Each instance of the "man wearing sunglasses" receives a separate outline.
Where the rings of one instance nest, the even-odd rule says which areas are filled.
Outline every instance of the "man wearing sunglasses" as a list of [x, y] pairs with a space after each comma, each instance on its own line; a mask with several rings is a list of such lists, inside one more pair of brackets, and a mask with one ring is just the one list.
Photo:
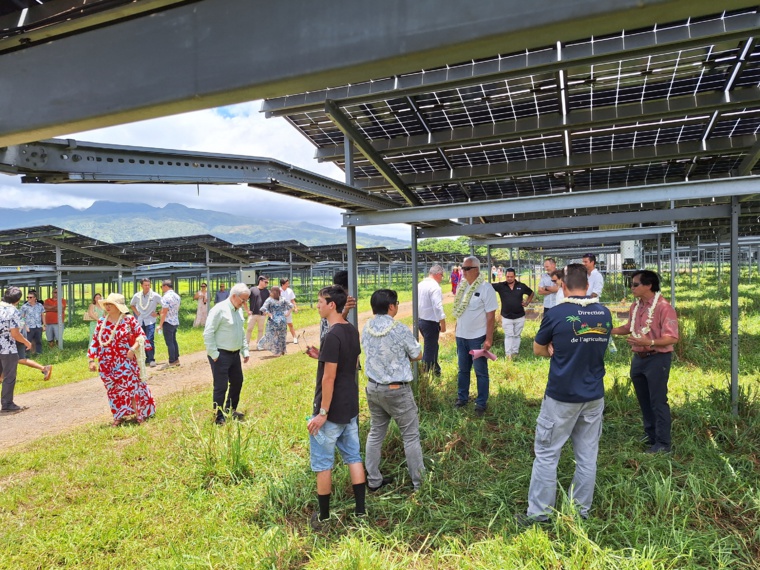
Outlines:
[[625, 325], [612, 329], [612, 335], [630, 335], [626, 340], [631, 346], [634, 354], [631, 365], [630, 375], [642, 413], [645, 433], [641, 441], [651, 446], [645, 452], [650, 453], [669, 453], [671, 449], [671, 416], [667, 398], [669, 374], [672, 359], [673, 347], [679, 337], [677, 316], [675, 310], [660, 293], [660, 282], [656, 272], [641, 270], [633, 273], [631, 286], [633, 295], [636, 299], [629, 311], [629, 321]]
[[455, 408], [465, 407], [469, 400], [470, 374], [474, 366], [477, 382], [477, 394], [475, 413], [478, 417], [484, 417], [489, 393], [489, 384], [488, 359], [484, 357], [475, 359], [469, 351], [479, 349], [490, 350], [493, 343], [495, 316], [498, 305], [495, 292], [491, 284], [484, 280], [480, 274], [480, 262], [477, 257], [469, 256], [464, 259], [462, 267], [464, 279], [460, 284], [455, 298], [453, 312], [456, 318], [455, 331], [458, 359], [458, 392]]

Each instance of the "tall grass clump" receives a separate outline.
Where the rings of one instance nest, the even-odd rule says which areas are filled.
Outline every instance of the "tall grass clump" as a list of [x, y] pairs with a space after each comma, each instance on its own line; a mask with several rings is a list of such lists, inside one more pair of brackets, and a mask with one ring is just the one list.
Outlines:
[[719, 335], [723, 334], [723, 312], [720, 307], [708, 304], [700, 304], [691, 311], [691, 315], [694, 325], [694, 332], [698, 337], [707, 338], [714, 338]]
[[238, 484], [253, 478], [254, 473], [251, 456], [252, 439], [255, 432], [256, 422], [233, 421], [229, 416], [225, 425], [218, 425], [213, 422], [200, 423], [190, 409], [189, 417], [184, 418], [185, 428], [183, 436], [189, 454], [197, 465], [204, 487], [210, 488], [216, 485]]

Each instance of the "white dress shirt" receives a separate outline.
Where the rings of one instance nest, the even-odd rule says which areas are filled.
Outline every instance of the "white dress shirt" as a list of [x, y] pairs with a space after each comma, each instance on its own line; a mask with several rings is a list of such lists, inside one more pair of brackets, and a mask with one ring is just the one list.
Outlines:
[[436, 280], [431, 277], [427, 277], [418, 284], [418, 315], [419, 319], [423, 320], [439, 322], [445, 318], [442, 299], [442, 291], [440, 286]]
[[604, 284], [603, 276], [595, 267], [588, 276], [588, 287], [586, 295], [591, 296], [594, 292], [600, 299]]

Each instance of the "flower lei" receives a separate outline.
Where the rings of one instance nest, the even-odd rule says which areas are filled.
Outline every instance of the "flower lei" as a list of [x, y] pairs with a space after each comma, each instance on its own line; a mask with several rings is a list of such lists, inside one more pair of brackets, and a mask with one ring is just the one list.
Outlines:
[[641, 300], [640, 298], [637, 299], [630, 320], [630, 330], [633, 337], [638, 339], [650, 332], [655, 308], [661, 295], [659, 291], [657, 291], [650, 307], [648, 311], [647, 319], [644, 327], [640, 329], [640, 333], [635, 332], [636, 318]]
[[119, 324], [122, 322], [123, 316], [120, 316], [116, 323], [114, 323], [113, 328], [107, 341], [103, 341], [103, 332], [105, 328], [105, 324], [108, 322], [107, 318], [104, 320], [98, 332], [98, 340], [101, 347], [106, 347], [110, 345], [113, 341]]
[[462, 316], [466, 310], [474, 293], [484, 281], [482, 274], [481, 273], [467, 289], [465, 294], [465, 288], [459, 288], [456, 296], [454, 302], [453, 315], [458, 318]]
[[370, 324], [375, 322], [379, 317], [377, 317], [368, 322], [366, 327], [365, 332], [371, 336], [378, 338], [385, 336], [391, 332], [398, 324], [398, 322], [392, 319], [389, 325], [385, 328], [380, 330], [376, 330], [369, 326]]
[[585, 307], [591, 304], [599, 302], [597, 298], [574, 298], [566, 297], [559, 303], [569, 303]]
[[141, 294], [138, 298], [138, 308], [141, 310], [138, 312], [142, 313], [150, 306], [152, 299], [152, 291], [149, 291], [148, 295], [148, 302], [144, 306], [141, 300], [144, 295], [145, 294]]

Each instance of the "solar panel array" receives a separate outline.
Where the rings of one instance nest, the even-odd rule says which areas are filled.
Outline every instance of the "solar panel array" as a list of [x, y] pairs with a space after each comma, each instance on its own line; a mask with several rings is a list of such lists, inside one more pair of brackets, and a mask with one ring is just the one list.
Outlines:
[[[374, 160], [356, 152], [353, 170], [355, 186], [390, 196], [400, 205], [408, 205], [405, 197], [375, 165], [379, 159], [423, 205], [432, 205], [720, 178], [735, 175], [743, 160], [754, 153], [760, 136], [760, 45], [754, 40], [760, 20], [757, 9], [718, 13], [710, 17], [670, 23], [567, 44], [489, 58], [391, 78], [265, 101], [263, 108], [269, 115], [283, 116], [317, 147], [317, 157], [345, 167], [343, 148], [345, 134], [363, 139], [373, 148]], [[338, 126], [326, 104], [329, 100], [351, 124], [350, 134]], [[744, 174], [760, 173], [756, 160]]]

